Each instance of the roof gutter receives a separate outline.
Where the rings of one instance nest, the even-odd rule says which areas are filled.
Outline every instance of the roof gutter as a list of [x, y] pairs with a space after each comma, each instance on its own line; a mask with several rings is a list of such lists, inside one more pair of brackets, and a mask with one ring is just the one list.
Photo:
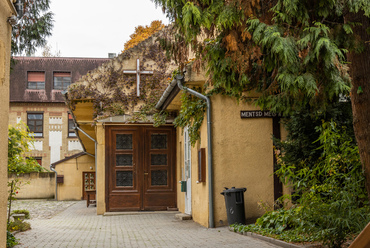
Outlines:
[[167, 99], [167, 98], [175, 87], [177, 86], [177, 80], [175, 79], [173, 80], [172, 80], [170, 84], [166, 89], [157, 103], [155, 107], [156, 109], [160, 109], [163, 105], [164, 103]]
[[[213, 191], [213, 177], [212, 154], [212, 140], [211, 117], [211, 102], [209, 98], [200, 93], [196, 91], [183, 86], [184, 80], [184, 76], [182, 75], [177, 75], [176, 78], [177, 84], [180, 89], [188, 92], [193, 95], [206, 101], [207, 105], [207, 134], [208, 156], [208, 175], [209, 197], [209, 225], [210, 229], [215, 227], [214, 222], [214, 214]], [[166, 92], [169, 87], [168, 87], [163, 95], [160, 100], [163, 98]], [[157, 106], [161, 103], [159, 102], [158, 102]], [[162, 104], [165, 101], [163, 100]], [[172, 81], [171, 84], [172, 86]], [[171, 89], [172, 90], [173, 86]]]

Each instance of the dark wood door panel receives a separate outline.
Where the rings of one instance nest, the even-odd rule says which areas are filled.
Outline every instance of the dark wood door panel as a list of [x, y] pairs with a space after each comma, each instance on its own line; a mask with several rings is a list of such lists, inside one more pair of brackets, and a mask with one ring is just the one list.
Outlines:
[[144, 210], [167, 210], [167, 208], [174, 208], [177, 206], [176, 201], [176, 193], [174, 192], [170, 192], [168, 193], [164, 193], [146, 194], [144, 200], [144, 206], [145, 206]]
[[168, 127], [164, 128], [147, 128], [145, 132], [145, 146], [146, 154], [144, 164], [144, 171], [148, 174], [144, 181], [144, 209], [151, 210], [154, 208], [162, 207], [164, 211], [168, 207], [175, 207], [176, 203], [175, 186], [175, 154], [176, 150], [175, 139], [175, 131], [173, 127]]
[[141, 210], [140, 198], [140, 194], [125, 194], [123, 198], [121, 193], [116, 195], [112, 194], [111, 194], [109, 198], [109, 210], [112, 211], [136, 211]]
[[106, 188], [106, 201], [107, 211], [144, 210], [165, 210], [169, 207], [176, 207], [175, 161], [175, 129], [171, 127], [156, 128], [147, 126], [127, 126], [123, 127], [113, 126], [106, 128], [106, 178], [108, 185]]

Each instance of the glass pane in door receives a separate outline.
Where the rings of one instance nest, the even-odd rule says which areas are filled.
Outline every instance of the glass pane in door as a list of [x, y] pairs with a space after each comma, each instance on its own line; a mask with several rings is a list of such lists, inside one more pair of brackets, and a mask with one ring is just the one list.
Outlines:
[[134, 147], [133, 146], [132, 134], [117, 134], [116, 137], [116, 149], [119, 150], [130, 150]]
[[133, 164], [133, 155], [131, 154], [117, 154], [116, 157], [116, 166], [132, 166]]
[[151, 137], [151, 149], [167, 149], [167, 142], [168, 144], [167, 138], [167, 134], [152, 134]]
[[151, 154], [151, 165], [167, 165], [167, 154]]
[[151, 184], [152, 186], [156, 186], [167, 185], [167, 170], [152, 170], [151, 173]]
[[117, 171], [116, 174], [116, 186], [133, 186], [133, 172], [131, 171]]

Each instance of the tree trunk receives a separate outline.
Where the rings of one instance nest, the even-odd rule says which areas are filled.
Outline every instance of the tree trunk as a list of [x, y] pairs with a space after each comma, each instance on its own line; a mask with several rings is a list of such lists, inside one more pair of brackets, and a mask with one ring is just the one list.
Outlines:
[[8, 206], [8, 218], [7, 222], [8, 226], [10, 224], [11, 208], [13, 193], [14, 185], [14, 181], [11, 182], [11, 187], [8, 201], [9, 205]]
[[353, 124], [356, 138], [359, 149], [362, 164], [366, 180], [366, 186], [369, 202], [370, 200], [370, 34], [365, 31], [370, 28], [370, 18], [366, 17], [360, 12], [356, 14], [351, 13], [346, 17], [346, 21], [363, 23], [355, 28], [354, 29], [354, 33], [361, 41], [365, 49], [360, 53], [356, 53], [352, 51], [348, 54], [348, 59], [350, 63], [350, 73], [352, 80], [351, 96], [353, 116]]

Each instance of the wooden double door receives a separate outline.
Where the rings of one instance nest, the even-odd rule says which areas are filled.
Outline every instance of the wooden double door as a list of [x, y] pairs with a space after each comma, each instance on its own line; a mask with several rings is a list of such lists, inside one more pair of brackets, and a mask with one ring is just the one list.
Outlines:
[[176, 207], [175, 159], [176, 152], [175, 133], [174, 127], [170, 126], [155, 128], [151, 126], [106, 126], [106, 205], [107, 211], [160, 210], [165, 210]]

